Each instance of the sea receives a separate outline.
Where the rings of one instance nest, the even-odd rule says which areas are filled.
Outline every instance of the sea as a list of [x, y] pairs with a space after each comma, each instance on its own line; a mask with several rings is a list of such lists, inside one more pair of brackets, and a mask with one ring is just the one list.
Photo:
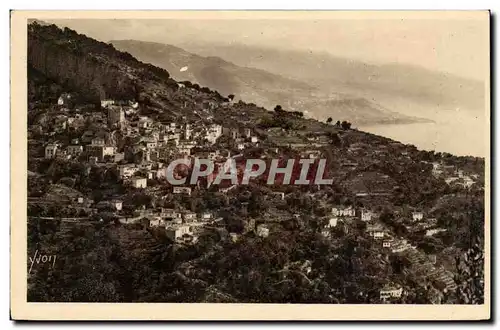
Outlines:
[[393, 139], [406, 144], [412, 144], [421, 150], [433, 150], [437, 152], [447, 152], [454, 155], [461, 156], [467, 156], [486, 157], [489, 147], [488, 138], [489, 122], [482, 111], [472, 111], [456, 109], [449, 111], [429, 111], [424, 117], [434, 121], [431, 123], [423, 123], [361, 126], [357, 127], [358, 129]]

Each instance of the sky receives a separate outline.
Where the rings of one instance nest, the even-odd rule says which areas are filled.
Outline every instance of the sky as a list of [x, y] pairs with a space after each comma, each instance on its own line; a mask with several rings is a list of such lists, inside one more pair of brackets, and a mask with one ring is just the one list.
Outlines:
[[484, 17], [461, 15], [461, 17], [413, 17], [400, 19], [395, 16], [375, 18], [371, 17], [360, 19], [354, 16], [350, 18], [313, 18], [291, 19], [287, 17], [280, 19], [233, 19], [230, 15], [222, 19], [202, 18], [191, 19], [185, 15], [181, 19], [177, 17], [172, 19], [92, 19], [52, 20], [52, 22], [72, 28], [91, 37], [104, 41], [116, 39], [132, 39], [165, 43], [181, 46], [191, 43], [203, 43], [226, 44], [232, 42], [261, 46], [312, 51], [324, 51], [336, 56], [360, 60], [370, 63], [399, 63], [417, 65], [433, 70], [443, 71], [470, 78], [484, 80], [488, 76], [489, 28], [488, 22]]

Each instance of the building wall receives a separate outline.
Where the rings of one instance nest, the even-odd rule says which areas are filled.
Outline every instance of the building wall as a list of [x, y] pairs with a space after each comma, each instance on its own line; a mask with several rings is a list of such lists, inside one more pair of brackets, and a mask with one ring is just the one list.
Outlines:
[[147, 179], [143, 178], [139, 179], [136, 179], [132, 181], [132, 185], [136, 188], [146, 188], [147, 186]]
[[50, 145], [45, 148], [45, 158], [54, 158], [56, 154], [57, 150], [57, 146], [55, 145]]

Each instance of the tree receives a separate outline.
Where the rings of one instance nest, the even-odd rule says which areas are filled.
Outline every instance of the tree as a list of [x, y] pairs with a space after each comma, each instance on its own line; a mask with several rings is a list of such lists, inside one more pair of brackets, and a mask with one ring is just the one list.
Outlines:
[[230, 94], [230, 96], [229, 94], [227, 98], [231, 101], [233, 101], [235, 96], [234, 94]]
[[274, 111], [279, 112], [283, 111], [282, 106], [280, 105], [276, 105], [274, 109]]
[[337, 121], [335, 125], [335, 126], [340, 127], [341, 125], [340, 121]]
[[346, 121], [344, 121], [341, 123], [342, 129], [347, 130], [351, 128], [351, 123]]
[[342, 142], [338, 134], [336, 133], [330, 132], [328, 135], [328, 136], [330, 139], [331, 144], [338, 147], [339, 146], [341, 146]]
[[326, 122], [329, 124], [331, 124], [333, 120], [331, 117], [329, 117]]
[[455, 256], [457, 275], [455, 279], [458, 286], [457, 291], [459, 302], [463, 304], [480, 304], [484, 303], [484, 256], [483, 249], [479, 243], [480, 242], [476, 242], [461, 256]]

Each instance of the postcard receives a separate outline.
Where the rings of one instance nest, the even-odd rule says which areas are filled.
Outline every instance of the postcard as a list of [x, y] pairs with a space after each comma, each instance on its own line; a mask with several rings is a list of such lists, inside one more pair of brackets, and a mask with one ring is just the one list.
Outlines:
[[15, 320], [489, 320], [491, 300], [490, 161], [490, 12], [482, 11], [13, 11], [11, 17], [11, 315]]

